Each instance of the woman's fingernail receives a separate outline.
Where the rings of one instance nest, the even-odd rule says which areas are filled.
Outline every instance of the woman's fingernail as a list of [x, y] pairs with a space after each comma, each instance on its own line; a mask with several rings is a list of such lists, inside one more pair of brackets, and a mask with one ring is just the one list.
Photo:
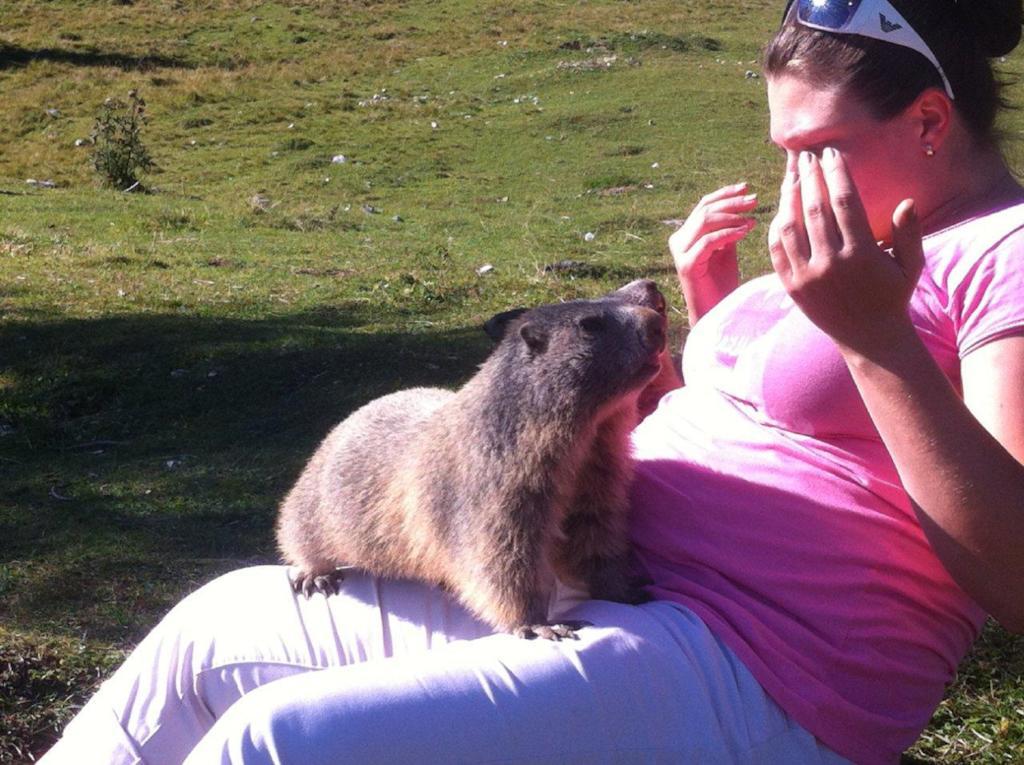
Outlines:
[[831, 147], [826, 147], [823, 151], [823, 159], [834, 164], [837, 158], [837, 153], [835, 149]]
[[757, 195], [755, 192], [744, 197], [744, 201], [747, 202], [752, 202], [757, 200]]

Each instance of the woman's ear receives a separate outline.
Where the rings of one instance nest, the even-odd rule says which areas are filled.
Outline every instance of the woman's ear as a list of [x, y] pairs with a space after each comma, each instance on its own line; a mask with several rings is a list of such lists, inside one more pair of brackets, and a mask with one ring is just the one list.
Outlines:
[[930, 156], [939, 151], [949, 135], [954, 107], [946, 93], [937, 87], [925, 89], [908, 109], [908, 116], [915, 122], [922, 151]]

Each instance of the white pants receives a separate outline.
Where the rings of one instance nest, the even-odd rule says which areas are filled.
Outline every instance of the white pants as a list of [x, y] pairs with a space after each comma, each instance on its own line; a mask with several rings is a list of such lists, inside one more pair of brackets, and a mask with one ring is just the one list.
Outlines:
[[575, 641], [528, 641], [493, 632], [442, 592], [420, 584], [349, 575], [338, 596], [305, 598], [292, 594], [284, 566], [243, 569], [221, 577], [184, 599], [145, 639], [68, 726], [61, 741], [41, 760], [43, 765], [273, 763], [308, 765], [344, 763], [586, 763], [846, 763], [788, 718], [766, 695], [744, 666], [687, 609], [662, 601], [635, 607], [593, 600], [579, 603], [565, 617], [590, 621]]

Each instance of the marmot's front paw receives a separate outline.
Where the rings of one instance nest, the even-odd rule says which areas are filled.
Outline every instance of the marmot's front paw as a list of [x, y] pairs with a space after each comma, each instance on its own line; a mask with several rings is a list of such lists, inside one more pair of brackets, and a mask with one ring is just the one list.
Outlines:
[[297, 593], [302, 593], [308, 600], [315, 591], [327, 595], [337, 594], [346, 572], [340, 569], [324, 574], [305, 573], [299, 570], [291, 582], [292, 589]]
[[526, 639], [533, 639], [540, 637], [545, 639], [559, 641], [563, 639], [579, 640], [576, 631], [593, 624], [585, 621], [568, 621], [550, 624], [542, 624], [524, 625], [516, 628], [513, 633], [515, 636]]

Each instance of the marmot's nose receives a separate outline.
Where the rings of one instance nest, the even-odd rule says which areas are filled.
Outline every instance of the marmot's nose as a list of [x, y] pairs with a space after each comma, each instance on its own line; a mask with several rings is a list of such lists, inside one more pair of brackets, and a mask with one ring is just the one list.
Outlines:
[[622, 296], [630, 302], [647, 307], [662, 313], [666, 312], [666, 302], [664, 297], [653, 280], [647, 279], [638, 279], [617, 290], [618, 294]]
[[666, 318], [658, 312], [656, 321], [651, 322], [648, 328], [648, 338], [652, 345], [659, 349], [663, 349], [666, 344]]
[[666, 340], [667, 319], [664, 315], [655, 310], [642, 307], [638, 307], [634, 309], [640, 318], [642, 331], [647, 342], [652, 347], [660, 349], [664, 347]]
[[655, 282], [648, 280], [644, 280], [643, 284], [647, 297], [647, 304], [660, 314], [664, 315], [666, 313], [667, 305], [665, 298], [658, 288]]

